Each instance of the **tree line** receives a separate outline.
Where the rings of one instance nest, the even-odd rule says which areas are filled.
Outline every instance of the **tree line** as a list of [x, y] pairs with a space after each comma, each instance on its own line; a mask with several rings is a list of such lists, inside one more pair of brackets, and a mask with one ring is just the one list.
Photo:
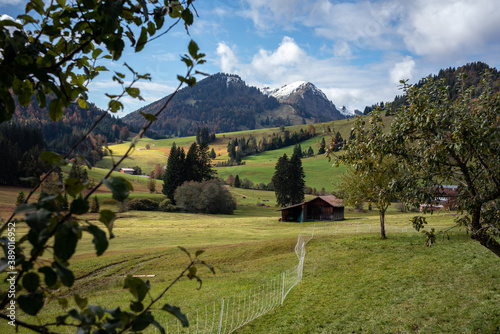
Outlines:
[[45, 150], [46, 146], [44, 138], [41, 130], [27, 126], [18, 125], [13, 123], [12, 124], [2, 123], [0, 126], [0, 151], [2, 154], [0, 161], [0, 184], [5, 185], [22, 185], [29, 186], [31, 182], [22, 180], [22, 178], [34, 178], [38, 180], [42, 174], [46, 172], [50, 169], [50, 165], [47, 164], [40, 159], [40, 154]]
[[[273, 150], [288, 146], [294, 145], [311, 138], [315, 136], [315, 131], [311, 129], [312, 130], [306, 131], [302, 129], [298, 132], [296, 131], [291, 134], [288, 130], [284, 130], [284, 134], [282, 135], [273, 134], [272, 136], [264, 137], [259, 141], [252, 135], [250, 135], [247, 140], [244, 136], [229, 141], [227, 148], [229, 159], [236, 162], [241, 162], [242, 158], [246, 156], [252, 155], [270, 150]], [[302, 156], [302, 151], [299, 155]]]
[[207, 143], [203, 142], [199, 145], [194, 142], [190, 147], [187, 153], [185, 153], [184, 148], [176, 146], [175, 141], [171, 148], [163, 180], [164, 180], [162, 192], [164, 194], [175, 204], [175, 192], [177, 188], [187, 181], [191, 181], [200, 182], [210, 180], [214, 177], [215, 172], [212, 168], [210, 164], [211, 161], [209, 147]]

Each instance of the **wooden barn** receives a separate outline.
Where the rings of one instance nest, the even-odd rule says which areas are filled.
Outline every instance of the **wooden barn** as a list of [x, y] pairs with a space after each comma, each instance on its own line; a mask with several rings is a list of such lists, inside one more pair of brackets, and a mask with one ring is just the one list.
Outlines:
[[281, 220], [286, 221], [302, 222], [307, 221], [317, 221], [326, 220], [331, 221], [344, 219], [344, 207], [341, 200], [332, 195], [327, 196], [319, 196], [309, 201], [276, 210], [277, 211], [281, 211], [282, 215]]

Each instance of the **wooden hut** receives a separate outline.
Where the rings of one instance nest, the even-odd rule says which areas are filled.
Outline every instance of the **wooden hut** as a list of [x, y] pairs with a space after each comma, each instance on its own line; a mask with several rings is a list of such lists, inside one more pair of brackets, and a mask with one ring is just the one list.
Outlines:
[[282, 215], [282, 221], [293, 221], [297, 222], [326, 220], [331, 221], [344, 219], [344, 207], [341, 200], [332, 195], [327, 196], [319, 196], [308, 201], [280, 209], [275, 211], [281, 211]]

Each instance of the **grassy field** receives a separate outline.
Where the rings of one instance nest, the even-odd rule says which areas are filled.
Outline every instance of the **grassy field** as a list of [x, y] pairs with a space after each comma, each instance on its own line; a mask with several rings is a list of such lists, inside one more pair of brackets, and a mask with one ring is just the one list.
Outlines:
[[[139, 141], [132, 155], [124, 161], [121, 167], [130, 167], [139, 166], [146, 175], [152, 170], [156, 164], [166, 165], [167, 159], [171, 146], [175, 142], [177, 146], [183, 147], [186, 152], [195, 140], [194, 136], [188, 137], [154, 140], [146, 138]], [[271, 180], [277, 159], [285, 153], [291, 157], [293, 146], [266, 152], [244, 158], [246, 165], [231, 167], [217, 167], [218, 176], [226, 180], [230, 173], [234, 176], [239, 175], [241, 179], [246, 178], [257, 184], [262, 182], [268, 184]], [[343, 172], [343, 168], [337, 169], [331, 167], [331, 163], [321, 154], [310, 158], [303, 158], [303, 165], [306, 177], [306, 185], [319, 190], [324, 187], [327, 191], [331, 191]], [[279, 128], [270, 128], [217, 134], [217, 140], [209, 145], [213, 148], [217, 156], [214, 163], [228, 160], [227, 149], [228, 142], [233, 139], [243, 137], [248, 138], [251, 134], [259, 140], [273, 135], [283, 135]], [[302, 150], [306, 152], [310, 145], [316, 153], [323, 136], [326, 142], [330, 142], [330, 133], [326, 132], [329, 126], [331, 131], [340, 132], [344, 138], [348, 138], [353, 121], [352, 119], [313, 125], [319, 135], [311, 139], [301, 143]], [[109, 146], [113, 153], [98, 162], [96, 170], [112, 167], [113, 156], [116, 159], [128, 149], [130, 142]], [[290, 133], [308, 130], [306, 124], [286, 127]], [[150, 149], [146, 151], [145, 146], [150, 143]]]
[[[239, 205], [233, 215], [213, 215], [130, 211], [118, 214], [114, 229], [115, 237], [104, 255], [96, 257], [90, 235], [84, 234], [70, 266], [77, 277], [74, 288], [57, 290], [54, 296], [69, 298], [69, 309], [76, 307], [71, 299], [74, 292], [88, 298], [90, 304], [127, 309], [131, 299], [130, 294], [122, 287], [125, 275], [151, 275], [152, 296], [156, 295], [188, 264], [188, 257], [176, 247], [181, 245], [193, 253], [200, 248], [206, 252], [200, 257], [215, 267], [215, 277], [206, 268], [199, 271], [204, 284], [200, 291], [196, 282], [184, 280], [169, 291], [163, 302], [180, 306], [185, 313], [220, 300], [224, 297], [261, 286], [298, 263], [294, 250], [298, 234], [315, 236], [307, 245], [303, 281], [290, 292], [283, 305], [239, 329], [239, 333], [500, 333], [500, 275], [497, 258], [467, 236], [463, 230], [453, 229], [448, 240], [439, 236], [436, 244], [430, 248], [424, 247], [424, 236], [413, 231], [409, 220], [413, 213], [400, 213], [393, 204], [386, 215], [388, 240], [379, 240], [379, 218], [376, 211], [361, 212], [346, 208], [346, 220], [336, 223], [327, 231], [316, 227], [314, 222], [300, 224], [279, 222], [274, 192], [229, 188]], [[277, 158], [284, 153], [291, 155], [292, 146], [247, 157], [245, 166], [218, 168], [219, 176], [225, 179], [230, 174], [250, 179], [255, 183], [270, 182]], [[173, 141], [187, 149], [195, 137], [151, 141], [143, 139], [137, 147], [154, 144], [150, 151], [138, 150], [122, 167], [141, 166], [146, 173], [157, 163], [164, 163]], [[308, 186], [329, 191], [343, 172], [343, 168], [333, 168], [324, 156], [302, 159]], [[217, 135], [217, 140], [213, 145], [221, 160], [227, 160], [226, 145], [231, 138], [252, 134], [258, 138], [278, 133], [280, 129], [266, 129]], [[12, 187], [0, 187], [0, 218], [5, 218], [13, 209], [18, 192], [30, 190]], [[119, 173], [135, 186], [131, 197], [149, 197], [161, 201], [164, 195], [146, 193], [147, 178]], [[53, 321], [62, 311], [55, 298], [50, 298], [35, 322]], [[440, 230], [453, 226], [454, 216], [449, 214], [427, 215], [430, 227]], [[97, 194], [102, 208], [116, 210], [117, 204], [103, 187]], [[335, 130], [348, 137], [352, 121], [335, 122]], [[91, 179], [98, 180], [104, 176], [105, 169], [94, 168], [88, 172]], [[310, 145], [316, 151], [320, 136], [300, 144], [305, 151]], [[113, 154], [123, 153], [129, 143], [113, 146]], [[0, 333], [11, 333], [13, 329], [0, 320]], [[17, 224], [17, 238], [27, 232], [27, 227]], [[155, 310], [162, 324], [172, 317]], [[97, 222], [97, 214], [85, 214], [82, 219]], [[111, 166], [111, 156], [101, 162], [103, 168]], [[5, 290], [6, 282], [1, 280], [0, 290]], [[162, 182], [157, 182], [157, 190], [161, 191]], [[322, 131], [322, 125], [316, 125], [317, 131]], [[26, 317], [18, 310], [19, 319]], [[21, 328], [19, 333], [31, 333]], [[288, 130], [298, 131], [299, 126]]]
[[[393, 205], [387, 214], [389, 239], [382, 241], [377, 234], [378, 216], [375, 212], [346, 211], [346, 220], [338, 224], [339, 234], [327, 236], [319, 230], [307, 245], [303, 282], [291, 291], [283, 305], [237, 331], [241, 333], [360, 333], [364, 332], [381, 333], [496, 333], [500, 324], [500, 275], [497, 258], [471, 240], [462, 232], [453, 232], [449, 241], [438, 238], [438, 243], [429, 249], [423, 245], [423, 236], [412, 231], [409, 221], [411, 214], [398, 212]], [[77, 278], [75, 287], [70, 290], [62, 289], [56, 294], [70, 298], [73, 290], [90, 299], [88, 304], [99, 304], [109, 307], [120, 305], [124, 310], [130, 302], [130, 296], [123, 288], [123, 279], [128, 274], [151, 275], [152, 295], [157, 294], [187, 263], [187, 257], [176, 246], [182, 246], [193, 252], [198, 249], [206, 250], [202, 258], [215, 267], [216, 275], [202, 269], [203, 288], [197, 291], [195, 282], [185, 280], [170, 291], [164, 301], [179, 306], [187, 312], [243, 290], [258, 287], [298, 263], [294, 250], [298, 234], [311, 235], [314, 223], [299, 224], [278, 222], [279, 213], [275, 212], [274, 193], [254, 190], [231, 189], [239, 204], [235, 215], [211, 215], [131, 211], [119, 214], [114, 230], [116, 236], [103, 256], [96, 258], [90, 236], [84, 235], [71, 266]], [[61, 308], [53, 299], [38, 316], [40, 321], [52, 321]], [[428, 217], [431, 226], [452, 226], [453, 220], [451, 215], [435, 214]], [[104, 208], [117, 208], [108, 194], [100, 193]], [[2, 200], [7, 200], [9, 189], [0, 194]], [[8, 333], [5, 323], [1, 322], [0, 332]], [[97, 215], [88, 214], [83, 218], [94, 221]], [[18, 234], [26, 233], [26, 228], [18, 227]], [[142, 196], [162, 197], [161, 195], [135, 194]], [[170, 318], [158, 312], [162, 321]], [[393, 233], [406, 228], [408, 233]], [[367, 233], [367, 226], [371, 226], [371, 233]]]

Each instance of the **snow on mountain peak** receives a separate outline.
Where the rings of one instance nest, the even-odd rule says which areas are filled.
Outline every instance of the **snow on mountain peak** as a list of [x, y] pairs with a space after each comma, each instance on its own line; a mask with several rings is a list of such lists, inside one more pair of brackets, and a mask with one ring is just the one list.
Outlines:
[[280, 88], [275, 89], [271, 89], [268, 87], [261, 89], [263, 93], [274, 97], [279, 100], [281, 99], [285, 99], [298, 91], [303, 88], [307, 89], [308, 88], [315, 94], [317, 94], [326, 99], [327, 99], [326, 95], [320, 90], [310, 82], [302, 81], [297, 81], [290, 84], [285, 85]]

